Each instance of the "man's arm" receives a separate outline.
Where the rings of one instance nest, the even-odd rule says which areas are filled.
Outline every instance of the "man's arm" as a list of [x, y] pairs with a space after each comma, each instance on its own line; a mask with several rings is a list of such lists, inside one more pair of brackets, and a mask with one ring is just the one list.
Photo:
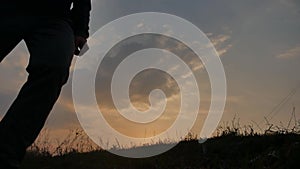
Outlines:
[[91, 0], [73, 0], [73, 7], [71, 11], [71, 15], [74, 29], [75, 36], [79, 36], [84, 38], [88, 38], [89, 34], [89, 24], [90, 18], [91, 4]]
[[71, 15], [72, 19], [74, 32], [75, 36], [75, 51], [74, 53], [75, 55], [79, 55], [80, 51], [83, 47], [87, 40], [86, 40], [89, 36], [89, 24], [90, 18], [91, 4], [91, 0], [73, 0], [73, 7], [71, 11]]

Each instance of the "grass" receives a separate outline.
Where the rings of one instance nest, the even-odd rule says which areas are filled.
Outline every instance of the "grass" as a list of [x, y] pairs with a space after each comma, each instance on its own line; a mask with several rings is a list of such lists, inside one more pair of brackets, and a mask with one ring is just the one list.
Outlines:
[[[90, 147], [86, 153], [83, 146], [87, 146], [88, 142], [82, 142], [83, 139], [87, 139], [79, 130], [71, 132], [69, 139], [59, 143], [56, 150], [51, 153], [48, 145], [46, 141], [43, 149], [36, 145], [31, 148], [24, 161], [22, 169], [142, 169], [234, 169], [264, 169], [284, 169], [299, 168], [300, 150], [300, 120], [292, 126], [284, 127], [280, 127], [268, 124], [267, 128], [264, 132], [260, 133], [255, 132], [252, 125], [240, 127], [238, 120], [234, 119], [231, 124], [227, 123], [219, 127], [215, 137], [209, 139], [203, 144], [198, 144], [197, 136], [190, 133], [187, 137], [172, 149], [165, 153], [151, 158], [135, 159], [131, 159], [117, 156], [96, 147]], [[160, 146], [162, 143], [147, 146]]]

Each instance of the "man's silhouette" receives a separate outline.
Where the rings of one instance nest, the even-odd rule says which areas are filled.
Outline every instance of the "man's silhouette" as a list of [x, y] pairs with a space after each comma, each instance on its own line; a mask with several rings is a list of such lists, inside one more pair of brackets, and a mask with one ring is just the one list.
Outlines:
[[[0, 169], [14, 169], [19, 167], [28, 146], [32, 144], [38, 135], [60, 93], [62, 87], [66, 82], [68, 78], [70, 64], [74, 53], [78, 54], [88, 38], [88, 28], [91, 6], [90, 0], [0, 0], [0, 63], [9, 52], [22, 40], [24, 40], [30, 54], [29, 66], [26, 69], [29, 74], [27, 81], [21, 89], [17, 97], [0, 123]], [[2, 84], [5, 79], [1, 79]]]

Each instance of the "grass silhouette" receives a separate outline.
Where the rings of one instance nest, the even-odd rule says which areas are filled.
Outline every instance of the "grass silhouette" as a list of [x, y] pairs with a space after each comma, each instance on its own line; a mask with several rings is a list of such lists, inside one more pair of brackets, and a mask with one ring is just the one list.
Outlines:
[[[87, 137], [79, 130], [71, 131], [69, 136], [54, 149], [50, 147], [47, 141], [39, 141], [31, 147], [24, 161], [22, 169], [117, 169], [139, 169], [143, 168], [148, 169], [250, 169], [254, 168], [283, 169], [298, 168], [300, 163], [300, 121], [296, 121], [294, 125], [289, 124], [288, 127], [270, 125], [261, 133], [255, 132], [252, 125], [240, 127], [238, 120], [234, 119], [231, 124], [227, 123], [219, 127], [216, 133], [216, 136], [209, 139], [201, 145], [198, 142], [197, 136], [191, 133], [182, 141], [169, 151], [163, 154], [153, 157], [141, 159], [131, 159], [114, 155], [96, 146], [93, 146]], [[173, 144], [170, 142], [145, 145], [146, 146], [159, 146], [162, 144]], [[131, 149], [139, 148], [138, 146]]]

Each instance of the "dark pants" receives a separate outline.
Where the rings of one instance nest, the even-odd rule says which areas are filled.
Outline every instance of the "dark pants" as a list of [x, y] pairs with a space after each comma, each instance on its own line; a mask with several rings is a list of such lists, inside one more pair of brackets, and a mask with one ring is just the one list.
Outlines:
[[[30, 54], [29, 66], [26, 69], [29, 74], [27, 81], [21, 89], [17, 97], [0, 123], [0, 169], [7, 169], [18, 168], [26, 150], [34, 141], [43, 127], [46, 120], [61, 91], [62, 86], [66, 83], [69, 75], [69, 69], [74, 50], [74, 38], [73, 31], [66, 19], [49, 17], [25, 16], [0, 17], [0, 63], [8, 53], [22, 40], [24, 40]], [[5, 83], [5, 79], [0, 79], [0, 83]]]

